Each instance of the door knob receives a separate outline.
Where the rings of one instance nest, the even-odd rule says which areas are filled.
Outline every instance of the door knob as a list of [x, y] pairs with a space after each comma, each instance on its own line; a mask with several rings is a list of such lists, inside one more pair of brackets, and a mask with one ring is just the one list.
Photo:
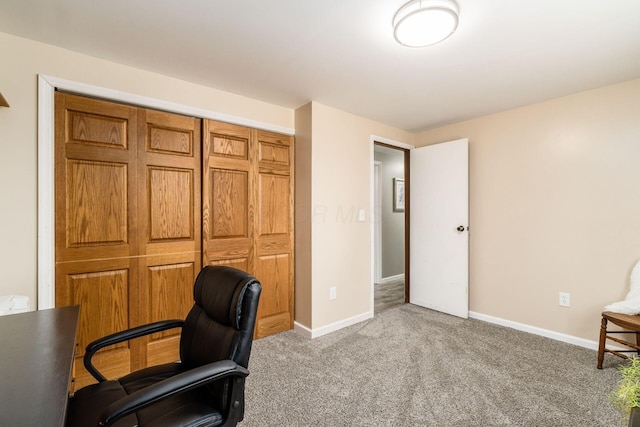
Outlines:
[[456, 230], [461, 233], [462, 232], [465, 230], [465, 227], [461, 225], [457, 227]]

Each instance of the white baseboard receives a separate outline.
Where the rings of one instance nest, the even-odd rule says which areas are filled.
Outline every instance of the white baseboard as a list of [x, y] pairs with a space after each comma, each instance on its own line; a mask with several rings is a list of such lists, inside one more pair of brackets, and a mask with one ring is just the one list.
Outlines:
[[[529, 333], [545, 337], [596, 351], [598, 350], [598, 342], [577, 337], [533, 326], [500, 318], [471, 311], [469, 311], [469, 318], [475, 319]], [[306, 337], [310, 339], [316, 338], [374, 317], [372, 312], [367, 312], [315, 329], [311, 329], [297, 322], [294, 322], [294, 330]], [[606, 348], [619, 349], [619, 346], [612, 346], [608, 345]]]
[[396, 281], [400, 280], [404, 280], [405, 275], [404, 273], [396, 275], [387, 277], [385, 277], [380, 279], [379, 284], [385, 284]]
[[311, 339], [319, 337], [349, 326], [356, 324], [373, 317], [373, 312], [367, 312], [343, 320], [315, 329], [311, 329], [297, 322], [294, 322], [294, 330], [301, 334], [307, 338]]
[[[585, 339], [553, 331], [508, 320], [492, 316], [470, 311], [469, 313], [469, 317], [475, 319], [507, 327], [521, 331], [549, 338], [559, 341], [598, 351], [598, 342]], [[600, 324], [596, 322], [593, 327], [595, 328]]]
[[294, 331], [295, 331], [300, 334], [306, 338], [311, 339], [312, 337], [312, 330], [305, 326], [295, 321], [294, 322]]

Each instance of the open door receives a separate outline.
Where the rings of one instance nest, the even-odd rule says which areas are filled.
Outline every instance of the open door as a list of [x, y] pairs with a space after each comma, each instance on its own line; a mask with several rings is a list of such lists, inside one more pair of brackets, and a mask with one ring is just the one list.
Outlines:
[[410, 275], [410, 303], [464, 318], [468, 317], [468, 138], [414, 149], [410, 153]]

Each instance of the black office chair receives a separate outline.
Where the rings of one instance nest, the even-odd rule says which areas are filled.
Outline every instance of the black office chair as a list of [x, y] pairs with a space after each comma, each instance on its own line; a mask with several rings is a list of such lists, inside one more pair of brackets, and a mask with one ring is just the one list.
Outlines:
[[[84, 360], [85, 367], [100, 382], [80, 389], [69, 399], [67, 413], [67, 427], [105, 426], [151, 426], [155, 427], [182, 426], [233, 426], [244, 418], [244, 386], [252, 342], [261, 285], [253, 276], [234, 268], [218, 266], [207, 266], [199, 273], [194, 286], [195, 304], [184, 321], [176, 320], [158, 322], [113, 334], [88, 344]], [[113, 344], [176, 327], [182, 327], [180, 343], [180, 361], [146, 368], [129, 374], [119, 379], [107, 381], [91, 363], [92, 356], [100, 349]]]

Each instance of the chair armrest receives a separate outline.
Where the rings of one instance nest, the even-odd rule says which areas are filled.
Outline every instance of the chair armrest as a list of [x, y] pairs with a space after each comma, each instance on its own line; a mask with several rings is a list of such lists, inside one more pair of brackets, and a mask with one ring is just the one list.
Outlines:
[[106, 407], [99, 417], [98, 426], [106, 426], [113, 423], [119, 419], [136, 411], [154, 404], [168, 398], [229, 376], [245, 377], [249, 375], [249, 371], [243, 367], [230, 360], [223, 360], [198, 367], [166, 379], [122, 398]]
[[95, 367], [91, 362], [92, 357], [96, 352], [105, 347], [125, 341], [162, 331], [175, 328], [181, 327], [185, 324], [183, 320], [167, 320], [152, 323], [129, 329], [112, 334], [98, 339], [87, 345], [84, 357], [84, 365], [87, 370], [94, 378], [100, 382], [107, 380]]

